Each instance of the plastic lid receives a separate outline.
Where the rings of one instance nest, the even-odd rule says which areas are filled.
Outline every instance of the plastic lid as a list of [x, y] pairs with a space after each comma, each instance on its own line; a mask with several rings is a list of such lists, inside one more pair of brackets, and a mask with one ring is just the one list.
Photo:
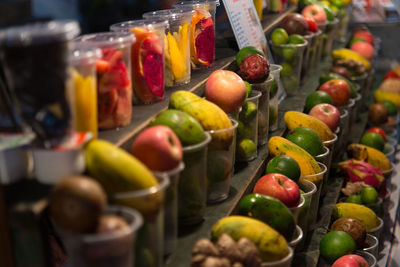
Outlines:
[[90, 62], [94, 61], [99, 58], [101, 58], [101, 51], [100, 49], [86, 44], [81, 42], [74, 42], [73, 47], [71, 54], [71, 58], [73, 62], [78, 62], [85, 61]]
[[133, 42], [135, 41], [135, 37], [130, 33], [124, 32], [101, 32], [99, 33], [89, 34], [83, 35], [74, 40], [76, 41], [74, 42], [82, 42], [102, 48], [103, 47], [114, 47], [120, 45], [125, 46], [129, 45]]
[[190, 6], [194, 6], [204, 4], [214, 4], [214, 2], [216, 6], [219, 6], [220, 4], [219, 0], [191, 0], [187, 1], [183, 1], [177, 2], [172, 5], [173, 7]]
[[145, 13], [142, 15], [144, 19], [149, 20], [159, 19], [174, 20], [179, 20], [185, 17], [191, 17], [194, 12], [194, 10], [188, 10], [172, 9], [168, 9], [166, 10], [159, 10]]
[[132, 20], [114, 24], [110, 26], [110, 30], [114, 32], [129, 32], [130, 29], [134, 27], [144, 27], [148, 29], [154, 28], [157, 29], [162, 27], [163, 29], [168, 28], [169, 22], [168, 24], [168, 20], [147, 20], [144, 19], [140, 20]]
[[40, 44], [58, 41], [59, 42], [71, 40], [77, 36], [80, 32], [79, 24], [75, 21], [71, 20], [55, 20], [57, 21], [44, 22], [40, 22], [18, 26], [8, 28], [0, 32], [0, 44], [4, 46], [28, 46], [34, 44]]

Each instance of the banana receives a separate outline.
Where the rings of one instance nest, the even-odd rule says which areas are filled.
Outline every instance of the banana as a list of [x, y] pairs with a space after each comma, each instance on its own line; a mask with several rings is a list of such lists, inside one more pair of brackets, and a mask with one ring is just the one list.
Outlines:
[[[272, 156], [285, 155], [292, 157], [299, 164], [302, 177], [308, 175], [313, 175], [321, 172], [321, 168], [312, 156], [306, 151], [297, 145], [286, 139], [278, 136], [274, 136], [269, 139], [268, 144], [268, 149]], [[308, 180], [317, 184], [322, 180], [322, 176], [317, 175]]]
[[393, 167], [390, 161], [386, 156], [385, 154], [378, 150], [374, 148], [360, 144], [350, 144], [347, 149], [347, 152], [350, 158], [354, 158], [355, 159], [364, 161], [370, 164], [384, 172], [389, 170]]
[[289, 130], [293, 130], [295, 128], [303, 126], [311, 129], [316, 132], [323, 142], [331, 140], [335, 137], [334, 136], [332, 132], [328, 126], [323, 122], [316, 118], [304, 113], [295, 111], [287, 111], [284, 116], [284, 119], [286, 124], [289, 129]]
[[383, 101], [388, 100], [394, 103], [399, 110], [400, 108], [400, 95], [395, 93], [387, 92], [383, 91], [378, 89], [378, 90], [375, 91], [374, 94], [375, 101], [379, 103]]
[[340, 60], [338, 59], [347, 60], [353, 60], [357, 62], [361, 62], [365, 67], [368, 70], [370, 70], [371, 66], [370, 62], [365, 58], [356, 52], [349, 49], [341, 48], [343, 49], [337, 49], [332, 52], [332, 56], [333, 60]]

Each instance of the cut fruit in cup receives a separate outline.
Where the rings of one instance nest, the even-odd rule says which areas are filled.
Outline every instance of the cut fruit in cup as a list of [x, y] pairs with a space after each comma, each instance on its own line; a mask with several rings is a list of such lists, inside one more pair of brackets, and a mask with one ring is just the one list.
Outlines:
[[191, 59], [194, 65], [199, 66], [209, 66], [214, 62], [215, 46], [214, 23], [209, 12], [205, 10], [196, 10], [196, 14], [192, 17], [191, 26], [191, 34], [190, 43], [191, 55]]

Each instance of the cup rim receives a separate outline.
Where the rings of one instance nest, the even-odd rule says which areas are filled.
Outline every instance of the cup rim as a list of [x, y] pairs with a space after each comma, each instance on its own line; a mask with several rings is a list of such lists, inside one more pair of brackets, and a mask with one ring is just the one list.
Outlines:
[[202, 5], [213, 4], [215, 4], [215, 7], [219, 6], [220, 4], [219, 0], [186, 0], [188, 1], [183, 1], [175, 2], [172, 6], [172, 8], [190, 7], [194, 7], [194, 8], [198, 7]]
[[342, 115], [340, 115], [340, 119], [347, 117], [349, 112], [345, 109], [339, 109], [340, 113], [342, 113], [342, 110], [344, 114]]
[[356, 96], [357, 95], [355, 98], [352, 99], [355, 101], [359, 101], [362, 97], [362, 95], [361, 94], [357, 92]]
[[392, 136], [388, 135], [386, 135], [387, 142], [393, 146], [393, 145], [390, 141], [390, 139], [393, 143], [393, 141], [397, 144], [398, 143], [396, 138]]
[[325, 175], [325, 174], [327, 170], [327, 168], [325, 164], [318, 162], [317, 162], [320, 167], [322, 167], [322, 168], [321, 172], [314, 174], [306, 175], [302, 176], [301, 175], [299, 179], [302, 179], [314, 177], [318, 176]]
[[8, 138], [9, 138], [13, 139], [18, 138], [22, 141], [15, 145], [10, 144], [10, 142], [4, 142], [6, 143], [5, 145], [1, 145], [1, 141], [0, 144], [0, 153], [5, 151], [23, 147], [28, 146], [34, 139], [36, 135], [32, 132], [28, 132], [30, 133], [20, 133], [16, 134], [12, 133], [8, 134], [9, 133], [0, 133], [0, 141], [3, 139]]
[[355, 253], [356, 254], [363, 257], [364, 258], [365, 258], [364, 256], [366, 255], [371, 258], [373, 262], [371, 263], [373, 264], [369, 266], [372, 267], [376, 267], [377, 261], [375, 257], [375, 256], [370, 253], [366, 251], [360, 250], [356, 250]]
[[73, 46], [71, 53], [71, 60], [73, 65], [79, 65], [79, 63], [85, 62], [93, 64], [97, 59], [101, 58], [101, 51], [99, 48], [91, 46], [81, 42], [75, 42], [74, 41]]
[[136, 20], [131, 20], [117, 23], [110, 25], [109, 29], [110, 29], [111, 32], [128, 32], [133, 33], [129, 30], [133, 27], [141, 27], [145, 28], [154, 27], [154, 29], [156, 29], [162, 27], [167, 28], [169, 25], [168, 20], [157, 19], [153, 20], [140, 19]]
[[[338, 137], [339, 136], [335, 133], [333, 133], [333, 139], [325, 141], [322, 142], [325, 147], [327, 147], [324, 145], [328, 145], [333, 143], [333, 144], [337, 141]], [[338, 126], [337, 131], [340, 131], [340, 127], [339, 128]]]
[[291, 212], [298, 209], [302, 208], [305, 204], [305, 199], [303, 195], [301, 194], [300, 193], [300, 197], [299, 204], [297, 206], [289, 208], [290, 211], [291, 209]]
[[293, 239], [289, 242], [289, 246], [295, 246], [302, 240], [304, 235], [302, 230], [300, 226], [297, 223], [296, 226], [295, 233], [297, 233], [297, 234], [294, 239]]
[[323, 146], [323, 147], [325, 151], [326, 152], [324, 152], [321, 154], [315, 156], [315, 158], [318, 158], [319, 159], [324, 157], [328, 155], [330, 151], [329, 148], [324, 145]]
[[101, 48], [106, 47], [114, 46], [118, 45], [127, 46], [134, 42], [135, 42], [136, 39], [133, 34], [126, 32], [99, 32], [97, 33], [87, 34], [80, 36], [73, 40], [76, 42], [82, 42], [91, 44]]
[[316, 193], [317, 191], [317, 186], [313, 183], [310, 181], [306, 180], [302, 180], [301, 183], [312, 184], [310, 185], [314, 188], [311, 191], [307, 192], [306, 192], [303, 194], [302, 194], [304, 198], [304, 195], [312, 195]]
[[291, 258], [292, 258], [294, 254], [293, 250], [289, 245], [288, 247], [289, 251], [288, 255], [281, 259], [276, 261], [266, 262], [262, 262], [262, 266], [267, 267], [271, 265], [279, 265], [287, 261]]
[[282, 48], [304, 48], [308, 45], [308, 41], [306, 39], [304, 43], [300, 44], [283, 44], [277, 45], [272, 42], [272, 40], [269, 41], [269, 42], [271, 46]]
[[[279, 71], [279, 73], [282, 69], [282, 66], [278, 64], [270, 64], [270, 75], [272, 72], [276, 72]], [[274, 68], [273, 70], [271, 69]]]
[[363, 248], [362, 251], [370, 252], [368, 251], [374, 249], [379, 246], [379, 242], [378, 238], [373, 235], [372, 235], [368, 233], [366, 235], [366, 239], [369, 238], [373, 240], [374, 244], [366, 248]]
[[348, 101], [347, 105], [344, 106], [347, 108], [352, 108], [355, 104], [355, 100], [352, 98], [351, 97]]
[[361, 75], [356, 76], [352, 76], [350, 80], [353, 82], [356, 81], [362, 80], [367, 78], [368, 77], [368, 73], [367, 72]]
[[379, 217], [377, 217], [379, 221], [379, 225], [376, 227], [372, 229], [368, 230], [367, 229], [367, 233], [371, 233], [376, 232], [383, 228], [384, 223], [383, 219], [382, 219]]
[[170, 170], [166, 171], [153, 171], [152, 169], [153, 174], [157, 176], [162, 176], [164, 174], [168, 175], [168, 177], [171, 177], [179, 173], [184, 169], [185, 165], [183, 161], [181, 161], [178, 165], [178, 166]]
[[164, 19], [171, 21], [179, 20], [183, 19], [187, 17], [188, 21], [193, 16], [191, 15], [195, 12], [194, 10], [182, 9], [166, 9], [162, 10], [157, 10], [144, 13], [142, 16], [145, 20]]
[[394, 154], [395, 152], [395, 147], [391, 144], [387, 142], [384, 144], [384, 147], [388, 147], [389, 149], [390, 150], [386, 153], [384, 153], [386, 157], [388, 157]]
[[140, 197], [144, 197], [144, 196], [156, 193], [168, 187], [170, 183], [169, 177], [168, 177], [166, 173], [164, 173], [159, 176], [155, 176], [159, 182], [159, 184], [155, 186], [153, 186], [149, 188], [133, 191], [121, 192], [119, 192], [113, 195], [112, 198], [117, 199], [136, 198]]
[[236, 129], [238, 125], [238, 122], [235, 120], [231, 118], [228, 118], [231, 120], [232, 124], [232, 126], [229, 126], [231, 127], [216, 130], [212, 130], [206, 131], [211, 134], [215, 134], [227, 131]]
[[250, 101], [252, 101], [258, 99], [262, 96], [262, 93], [260, 91], [256, 90], [252, 90], [251, 95], [251, 96], [245, 99], [245, 102]]
[[206, 131], [204, 131], [206, 137], [202, 142], [192, 145], [187, 146], [183, 146], [182, 149], [184, 153], [187, 152], [192, 152], [197, 151], [208, 144], [211, 140], [212, 139], [210, 134]]

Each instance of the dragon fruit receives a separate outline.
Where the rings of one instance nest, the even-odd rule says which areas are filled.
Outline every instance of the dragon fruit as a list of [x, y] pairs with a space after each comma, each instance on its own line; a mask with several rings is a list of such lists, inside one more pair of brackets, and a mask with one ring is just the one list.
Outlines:
[[368, 163], [354, 159], [349, 159], [349, 160], [338, 163], [338, 165], [341, 169], [347, 173], [348, 177], [351, 182], [363, 182], [379, 190], [379, 196], [385, 196], [387, 192], [386, 189], [386, 182], [384, 177], [381, 171], [377, 168]]

